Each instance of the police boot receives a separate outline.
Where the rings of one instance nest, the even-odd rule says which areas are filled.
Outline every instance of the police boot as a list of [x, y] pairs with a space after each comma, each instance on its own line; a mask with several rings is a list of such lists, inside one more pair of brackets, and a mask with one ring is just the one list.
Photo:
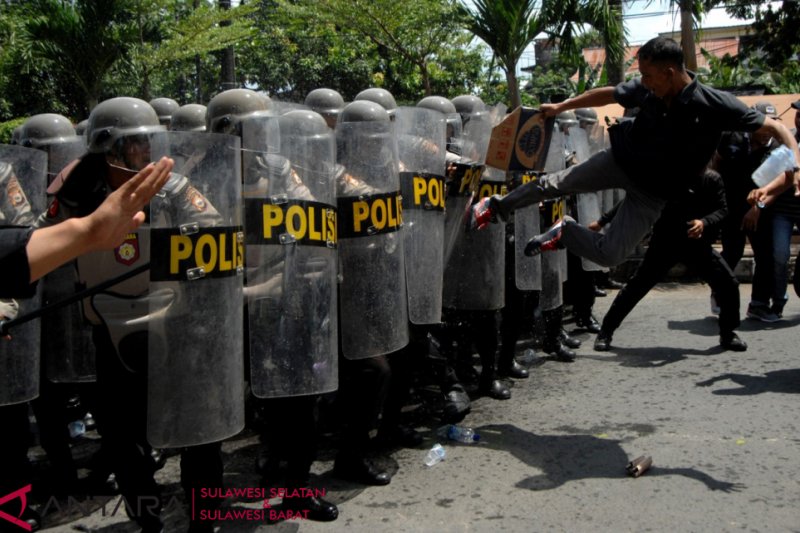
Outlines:
[[566, 346], [571, 349], [576, 349], [580, 347], [583, 342], [581, 340], [568, 334], [566, 330], [562, 326], [560, 333], [559, 340]]
[[585, 330], [591, 333], [599, 333], [601, 329], [599, 322], [593, 317], [591, 313], [582, 313], [576, 317], [576, 323], [577, 327]]
[[498, 364], [498, 376], [503, 377], [508, 377], [518, 379], [524, 379], [529, 377], [529, 371], [515, 360], [513, 351], [507, 350], [502, 350], [499, 357]]
[[376, 466], [364, 456], [345, 452], [340, 452], [335, 459], [333, 474], [335, 477], [363, 484], [376, 486], [387, 485], [391, 482], [391, 475], [387, 472], [382, 470]]
[[576, 354], [567, 347], [561, 340], [562, 320], [563, 309], [560, 305], [558, 308], [542, 312], [545, 328], [545, 335], [542, 348], [544, 352], [554, 356], [555, 360], [563, 362], [574, 362]]
[[462, 385], [458, 382], [449, 387], [448, 391], [444, 393], [444, 404], [441, 416], [443, 423], [456, 424], [462, 421], [471, 410], [471, 406], [469, 397]]
[[510, 399], [511, 393], [509, 389], [502, 384], [499, 380], [495, 379], [494, 370], [484, 370], [481, 375], [479, 386], [479, 392], [492, 398], [499, 400], [505, 400]]
[[335, 521], [338, 517], [338, 509], [336, 505], [320, 497], [320, 495], [325, 495], [325, 490], [320, 491], [310, 488], [307, 480], [300, 482], [296, 480], [287, 482], [287, 490], [279, 509], [286, 519], [292, 519], [293, 516], [300, 516], [306, 519], [315, 521], [326, 522]]

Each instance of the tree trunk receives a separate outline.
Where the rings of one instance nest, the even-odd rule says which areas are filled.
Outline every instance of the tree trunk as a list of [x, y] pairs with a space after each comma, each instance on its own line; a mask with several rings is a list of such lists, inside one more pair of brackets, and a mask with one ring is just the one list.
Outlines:
[[[607, 77], [607, 85], [611, 86], [615, 86], [625, 80], [625, 59], [624, 55], [616, 60], [613, 60], [608, 52], [608, 48], [606, 45], [606, 50], [604, 66]], [[609, 7], [612, 8], [612, 12], [620, 19], [619, 22], [622, 26], [623, 9], [622, 0], [608, 0]], [[623, 49], [625, 49], [625, 42], [621, 43]]]
[[519, 89], [519, 85], [516, 74], [516, 64], [514, 64], [506, 67], [506, 78], [508, 86], [510, 108], [511, 110], [515, 109], [521, 105], [521, 97]]
[[[221, 80], [220, 87], [222, 91], [238, 87], [235, 77], [235, 59], [233, 46], [225, 48], [222, 52], [221, 71]], [[219, 0], [219, 7], [224, 10], [229, 10], [231, 7], [231, 0]], [[225, 26], [230, 25], [231, 21], [224, 21], [219, 24]]]
[[688, 70], [697, 71], [697, 65], [695, 44], [693, 28], [693, 15], [691, 9], [691, 4], [690, 0], [681, 0], [680, 5], [681, 27], [681, 45], [683, 52], [685, 65]]
[[419, 63], [420, 74], [422, 78], [425, 94], [425, 96], [430, 96], [432, 93], [430, 81], [430, 75], [427, 69], [427, 62], [423, 61]]

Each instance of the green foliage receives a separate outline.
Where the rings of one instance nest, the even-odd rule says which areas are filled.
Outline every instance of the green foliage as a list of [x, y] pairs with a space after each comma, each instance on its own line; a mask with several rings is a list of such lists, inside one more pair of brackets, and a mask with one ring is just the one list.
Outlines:
[[15, 128], [21, 125], [26, 121], [28, 117], [22, 117], [0, 123], [0, 144], [9, 144], [11, 140], [13, 131]]
[[763, 65], [757, 58], [740, 56], [732, 57], [729, 53], [721, 58], [717, 57], [701, 48], [701, 53], [708, 62], [709, 68], [700, 68], [697, 74], [701, 81], [713, 87], [725, 89], [748, 86], [765, 86], [768, 93], [774, 93], [779, 90], [777, 76], [771, 72], [764, 72]]

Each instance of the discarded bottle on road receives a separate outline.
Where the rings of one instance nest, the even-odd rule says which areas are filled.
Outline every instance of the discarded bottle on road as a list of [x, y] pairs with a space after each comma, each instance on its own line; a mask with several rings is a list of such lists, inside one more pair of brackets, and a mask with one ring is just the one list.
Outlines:
[[757, 169], [752, 173], [752, 179], [759, 187], [763, 187], [771, 182], [782, 173], [793, 169], [796, 165], [794, 154], [790, 148], [782, 144], [781, 146], [773, 150]]
[[437, 432], [440, 437], [449, 439], [450, 440], [465, 443], [472, 443], [478, 441], [481, 437], [471, 428], [449, 424], [439, 428]]
[[652, 457], [648, 456], [641, 456], [628, 463], [626, 469], [628, 474], [634, 477], [639, 477], [652, 466]]
[[446, 453], [445, 449], [441, 445], [437, 443], [428, 451], [426, 456], [424, 462], [429, 468], [445, 459]]
[[85, 423], [81, 420], [77, 420], [68, 424], [68, 428], [71, 439], [75, 439], [85, 434], [86, 430]]

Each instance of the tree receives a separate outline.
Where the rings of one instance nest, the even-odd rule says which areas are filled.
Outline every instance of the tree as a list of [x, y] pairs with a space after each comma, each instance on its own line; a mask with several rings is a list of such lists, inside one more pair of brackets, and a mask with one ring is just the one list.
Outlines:
[[312, 2], [313, 8], [327, 14], [333, 23], [342, 26], [345, 20], [348, 28], [364, 36], [375, 46], [378, 53], [391, 69], [395, 56], [415, 67], [421, 79], [426, 95], [431, 94], [431, 86], [429, 64], [435, 56], [443, 53], [452, 41], [451, 36], [459, 31], [458, 6], [454, 0], [317, 0]]
[[508, 86], [510, 106], [515, 108], [521, 104], [516, 68], [522, 53], [538, 34], [543, 32], [558, 40], [560, 53], [576, 60], [580, 52], [575, 43], [575, 36], [580, 24], [589, 24], [600, 32], [613, 55], [622, 55], [624, 34], [620, 18], [615, 16], [612, 5], [606, 0], [543, 0], [540, 5], [537, 0], [474, 0], [474, 10], [462, 3], [462, 11], [468, 19], [467, 27], [491, 48], [505, 73]]
[[83, 102], [71, 102], [87, 111], [96, 105], [102, 91], [103, 78], [117, 60], [123, 56], [136, 37], [137, 29], [131, 18], [129, 0], [78, 0], [71, 2], [56, 0], [32, 0], [24, 5], [29, 14], [24, 23], [20, 37], [21, 54], [26, 57], [43, 62], [53, 70], [53, 74], [60, 82], [76, 84], [80, 91]]

